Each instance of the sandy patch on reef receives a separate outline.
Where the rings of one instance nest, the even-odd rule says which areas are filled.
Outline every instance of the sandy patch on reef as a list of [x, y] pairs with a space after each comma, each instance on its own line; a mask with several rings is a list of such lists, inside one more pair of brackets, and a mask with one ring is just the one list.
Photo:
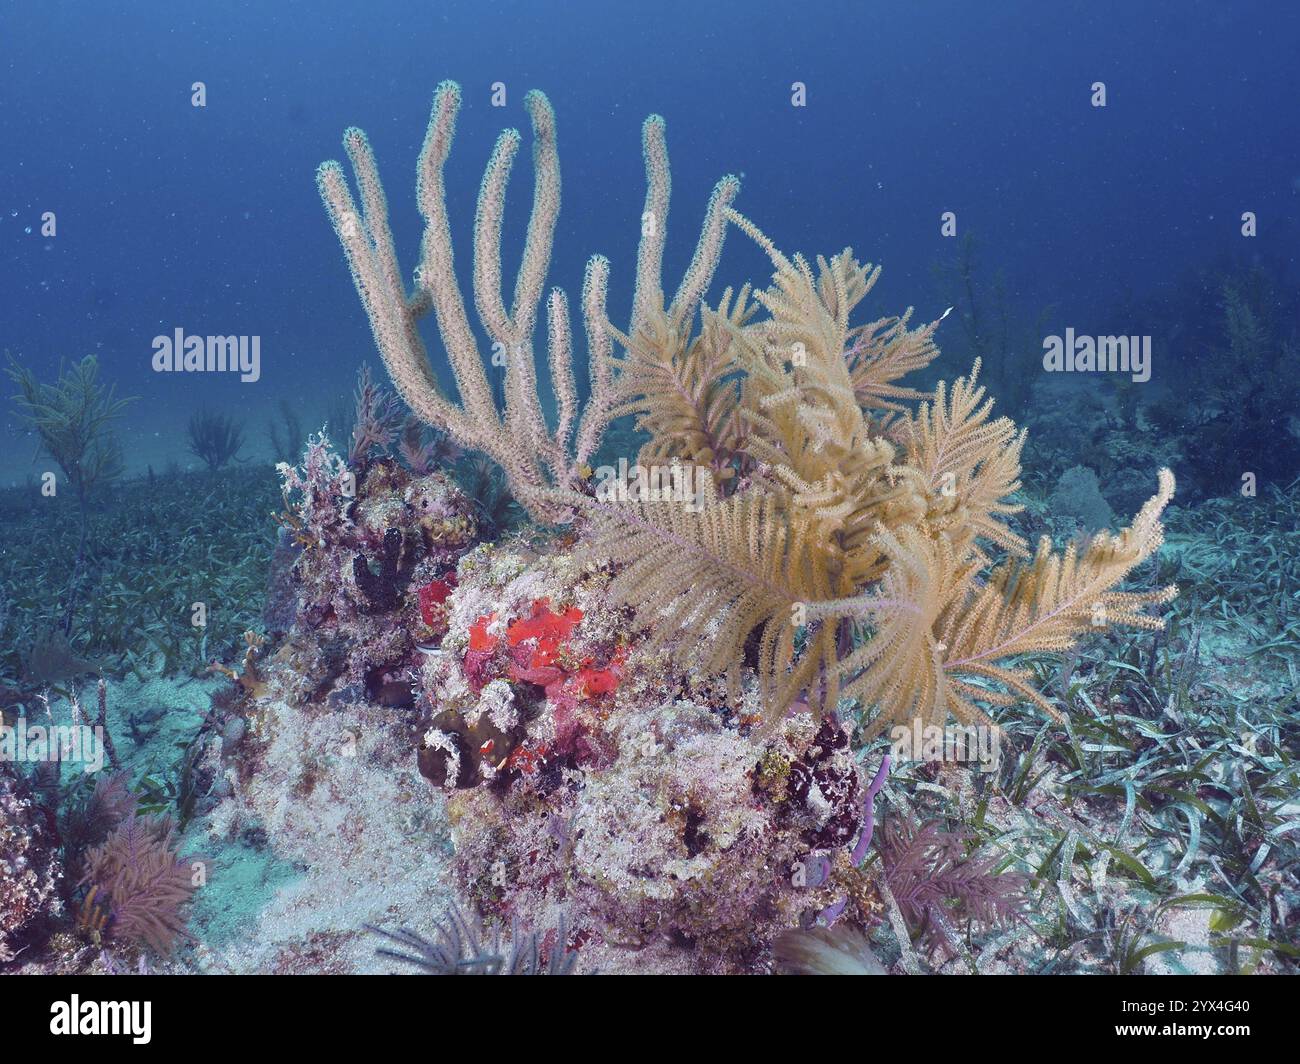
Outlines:
[[[451, 897], [446, 880], [449, 851], [443, 803], [417, 772], [406, 723], [398, 711], [359, 704], [293, 706], [279, 699], [259, 702], [250, 714], [250, 734], [223, 754], [221, 737], [215, 735], [205, 756], [217, 759], [231, 791], [190, 835], [189, 849], [209, 856], [213, 873], [190, 929], [202, 940], [193, 956], [203, 972], [377, 973], [395, 970], [393, 962], [374, 955], [381, 940], [363, 930], [363, 924], [403, 925], [431, 936]], [[256, 758], [250, 772], [238, 769], [239, 758]]]

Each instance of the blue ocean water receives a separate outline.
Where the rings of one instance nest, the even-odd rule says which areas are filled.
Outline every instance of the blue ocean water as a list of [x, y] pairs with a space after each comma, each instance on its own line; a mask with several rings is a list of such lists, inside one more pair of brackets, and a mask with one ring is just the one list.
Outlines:
[[[319, 161], [341, 156], [341, 130], [357, 124], [370, 134], [386, 179], [401, 260], [413, 265], [420, 233], [412, 177], [433, 87], [445, 77], [461, 82], [466, 100], [448, 176], [462, 272], [469, 270], [469, 230], [480, 171], [500, 128], [527, 125], [521, 98], [530, 87], [547, 91], [558, 114], [564, 200], [551, 279], [576, 295], [585, 258], [597, 250], [611, 257], [614, 320], [629, 301], [643, 187], [638, 126], [650, 111], [666, 116], [675, 190], [666, 276], [677, 276], [689, 256], [709, 188], [724, 172], [744, 175], [739, 206], [786, 249], [825, 254], [851, 244], [861, 258], [884, 264], [883, 305], [935, 316], [945, 308], [933, 268], [954, 253], [940, 216], [955, 211], [959, 234], [977, 234], [982, 266], [1003, 273], [1009, 300], [1029, 316], [1045, 308], [1082, 331], [1127, 299], [1156, 296], [1193, 265], [1223, 255], [1293, 266], [1300, 204], [1300, 69], [1294, 61], [1300, 13], [1277, 3], [1184, 0], [1054, 6], [1030, 2], [819, 3], [801, 8], [751, 3], [494, 3], [314, 2], [94, 5], [58, 0], [3, 5], [0, 77], [0, 290], [3, 294], [3, 346], [45, 377], [63, 360], [94, 353], [120, 393], [142, 396], [121, 428], [129, 468], [158, 463], [171, 448], [184, 465], [183, 422], [197, 407], [236, 408], [257, 420], [287, 397], [315, 424], [333, 398], [347, 394], [360, 361], [376, 362], [372, 340], [312, 181]], [[261, 379], [254, 383], [153, 373], [151, 340], [178, 327], [192, 333], [261, 337]], [[519, 254], [531, 188], [526, 154], [519, 157], [507, 221], [507, 264]], [[717, 285], [768, 275], [760, 256], [733, 235]], [[9, 451], [23, 436], [7, 405], [0, 415], [0, 439]], [[5, 462], [5, 483], [22, 477], [27, 455]], [[1242, 212], [1257, 212], [1258, 236], [1240, 236]], [[1106, 83], [1107, 107], [1091, 106], [1092, 84]], [[806, 107], [791, 106], [794, 83], [806, 85]], [[206, 85], [206, 106], [192, 106], [193, 83]], [[505, 85], [506, 106], [491, 106], [493, 83]], [[45, 211], [56, 217], [56, 236], [41, 235]]]

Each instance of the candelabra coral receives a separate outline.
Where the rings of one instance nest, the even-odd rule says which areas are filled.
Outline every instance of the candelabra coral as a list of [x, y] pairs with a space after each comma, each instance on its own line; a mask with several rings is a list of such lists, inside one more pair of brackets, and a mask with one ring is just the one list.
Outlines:
[[[343, 138], [362, 202], [359, 213], [339, 163], [329, 160], [317, 170], [318, 187], [347, 257], [382, 356], [401, 395], [414, 412], [467, 447], [488, 453], [504, 470], [516, 497], [535, 517], [554, 520], [572, 511], [569, 501], [542, 489], [573, 486], [580, 468], [595, 451], [618, 399], [613, 386], [611, 338], [605, 311], [609, 262], [596, 255], [587, 264], [582, 293], [592, 392], [580, 421], [572, 360], [573, 344], [567, 297], [554, 288], [547, 299], [548, 361], [559, 414], [555, 430], [548, 427], [537, 389], [533, 339], [560, 203], [560, 177], [554, 114], [546, 95], [533, 90], [525, 98], [534, 134], [535, 191], [524, 251], [509, 311], [502, 290], [501, 231], [506, 187], [521, 137], [515, 129], [501, 133], [487, 166], [479, 194], [474, 236], [473, 290], [476, 307], [496, 355], [505, 361], [505, 410], [498, 410], [455, 275], [443, 177], [461, 101], [460, 87], [445, 81], [437, 89], [419, 166], [418, 198], [425, 230], [415, 289], [408, 295], [402, 284], [376, 161], [364, 132], [349, 128]], [[652, 117], [644, 124], [643, 137], [649, 184], [630, 333], [637, 334], [645, 321], [665, 321], [679, 329], [691, 322], [716, 268], [726, 230], [724, 214], [740, 187], [735, 177], [723, 178], [714, 189], [694, 258], [666, 312], [663, 308], [661, 269], [670, 185], [662, 118]], [[418, 321], [433, 309], [462, 400], [459, 406], [445, 397], [418, 331]]]
[[[1159, 626], [1144, 609], [1170, 601], [1174, 588], [1126, 594], [1113, 588], [1162, 543], [1161, 513], [1174, 492], [1173, 474], [1161, 470], [1158, 491], [1123, 533], [1105, 533], [1057, 554], [1045, 539], [1034, 557], [1010, 526], [1024, 437], [1006, 417], [994, 419], [977, 371], [927, 396], [895, 382], [934, 359], [937, 321], [911, 328], [911, 311], [855, 326], [849, 318], [881, 273], [846, 250], [830, 258], [786, 257], [753, 223], [730, 208], [739, 182], [725, 177], [714, 189], [692, 265], [666, 309], [660, 277], [670, 182], [663, 120], [652, 116], [642, 128], [647, 185], [631, 325], [620, 332], [604, 312], [609, 263], [598, 255], [588, 263], [582, 297], [592, 385], [571, 457], [567, 441], [578, 414], [567, 303], [557, 288], [548, 301], [549, 359], [559, 421], [551, 432], [538, 399], [532, 338], [560, 200], [554, 114], [542, 93], [525, 99], [535, 134], [536, 195], [511, 311], [502, 296], [500, 238], [506, 181], [521, 138], [511, 129], [499, 137], [480, 189], [474, 236], [473, 296], [485, 329], [506, 359], [505, 412], [497, 411], [455, 276], [442, 177], [461, 97], [459, 87], [445, 82], [436, 91], [416, 189], [426, 228], [415, 291], [402, 288], [375, 158], [363, 133], [350, 128], [343, 139], [361, 192], [359, 214], [337, 162], [318, 170], [318, 186], [344, 249], [382, 356], [404, 399], [419, 416], [501, 464], [518, 499], [541, 521], [579, 520], [586, 552], [616, 572], [609, 590], [615, 601], [635, 607], [649, 651], [665, 650], [682, 665], [725, 676], [733, 705], [756, 679], [771, 727], [801, 698], [821, 714], [850, 699], [873, 718], [870, 735], [893, 723], [993, 723], [982, 707], [1028, 699], [1053, 714], [1024, 671], [1005, 663], [1017, 654], [1068, 649], [1083, 633], [1116, 624]], [[628, 413], [650, 434], [639, 460], [692, 465], [699, 488], [690, 507], [677, 500], [592, 498], [580, 470], [610, 419]], [[714, 309], [701, 305], [731, 223], [764, 249], [775, 269], [767, 290], [727, 289]], [[416, 327], [432, 308], [463, 404], [445, 397]]]

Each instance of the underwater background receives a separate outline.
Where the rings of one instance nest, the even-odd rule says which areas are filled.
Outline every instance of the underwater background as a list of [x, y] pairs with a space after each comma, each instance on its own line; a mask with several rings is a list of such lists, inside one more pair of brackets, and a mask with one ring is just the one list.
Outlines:
[[[560, 676], [552, 659], [515, 667], [546, 705], [564, 705], [564, 683], [631, 699], [618, 611], [572, 592], [588, 634], [560, 607], [580, 579], [556, 559], [488, 462], [449, 441], [408, 431], [315, 181], [348, 126], [365, 129], [384, 175], [397, 257], [410, 274], [423, 232], [413, 181], [435, 85], [458, 81], [464, 101], [446, 177], [448, 210], [466, 292], [481, 169], [503, 127], [527, 128], [524, 92], [544, 90], [555, 110], [564, 192], [548, 279], [576, 296], [590, 255], [608, 256], [610, 319], [629, 318], [645, 185], [639, 131], [647, 114], [665, 117], [675, 200], [663, 274], [682, 276], [714, 182], [738, 175], [737, 207], [787, 253], [854, 253], [884, 268], [863, 321], [913, 306], [942, 353], [908, 381], [922, 388], [966, 374], [977, 356], [996, 411], [1027, 429], [1016, 531], [1030, 542], [1125, 527], [1155, 490], [1161, 466], [1178, 479], [1160, 555], [1128, 576], [1132, 587], [1180, 586], [1163, 631], [1108, 632], [1034, 670], [1073, 726], [1053, 726], [1024, 705], [1006, 720], [1001, 769], [976, 786], [922, 760], [890, 777], [878, 864], [900, 902], [859, 921], [866, 939], [830, 943], [863, 967], [913, 971], [1294, 971], [1300, 950], [1297, 656], [1300, 645], [1300, 299], [1295, 248], [1300, 247], [1300, 12], [1275, 2], [823, 2], [819, 4], [466, 2], [79, 3], [55, 0], [0, 10], [0, 295], [5, 355], [0, 424], [0, 702], [5, 721], [98, 719], [114, 740], [111, 786], [65, 766], [5, 769], [0, 847], [27, 857], [0, 866], [0, 966], [61, 971], [391, 971], [366, 923], [416, 931], [393, 948], [424, 957], [439, 931], [481, 964], [491, 932], [520, 919], [555, 970], [770, 971], [785, 904], [774, 902], [764, 945], [706, 931], [725, 916], [654, 893], [634, 918], [599, 893], [630, 897], [557, 807], [548, 834], [595, 886], [537, 905], [510, 901], [523, 872], [494, 853], [535, 852], [506, 827], [513, 809], [448, 809], [405, 731], [427, 732], [451, 680], [430, 675], [430, 629], [458, 632], [467, 658], [496, 649], [481, 618], [515, 616], [509, 641], [578, 639], [588, 657]], [[362, 571], [341, 563], [366, 599], [344, 638], [341, 607], [304, 603], [301, 552], [319, 532], [309, 490], [334, 474], [308, 437], [322, 430], [354, 468], [416, 454], [361, 492], [376, 513], [400, 498], [438, 512], [415, 569], [384, 553], [388, 518], [369, 513]], [[202, 860], [204, 882], [133, 910], [93, 876], [122, 822], [141, 833], [172, 872]], [[1045, 371], [1045, 340], [1068, 335], [1149, 338], [1149, 373]], [[257, 372], [157, 372], [155, 338], [185, 335], [257, 337]], [[41, 440], [42, 404], [101, 404], [79, 480]], [[533, 166], [523, 150], [505, 203], [505, 274], [513, 274], [529, 218]], [[733, 232], [708, 295], [773, 273], [763, 249]], [[852, 739], [858, 800], [884, 749]], [[600, 461], [636, 460], [631, 430], [606, 440]], [[708, 779], [723, 780], [743, 753], [709, 750]], [[509, 542], [504, 561], [461, 562], [476, 545]], [[443, 388], [455, 387], [432, 325], [425, 334]], [[682, 877], [714, 897], [736, 889], [695, 869]], [[637, 710], [654, 717], [647, 692], [672, 684], [647, 671]], [[353, 432], [370, 415], [385, 424], [372, 448]], [[791, 765], [808, 758], [806, 737], [788, 739]], [[347, 725], [303, 709], [338, 704]], [[297, 686], [269, 675], [272, 655]]]

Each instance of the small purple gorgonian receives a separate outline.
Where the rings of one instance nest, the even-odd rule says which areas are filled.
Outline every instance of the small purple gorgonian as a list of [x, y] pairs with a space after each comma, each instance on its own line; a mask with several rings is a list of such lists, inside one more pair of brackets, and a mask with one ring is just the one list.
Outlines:
[[954, 922], [970, 923], [987, 928], [1004, 926], [1023, 917], [1027, 877], [1019, 873], [995, 873], [996, 856], [980, 856], [978, 848], [971, 849], [972, 837], [963, 830], [947, 831], [940, 821], [932, 820], [919, 825], [906, 818], [895, 819], [885, 824], [879, 845], [886, 881], [910, 930], [926, 937], [934, 944], [956, 951]]
[[178, 938], [187, 937], [185, 908], [195, 890], [191, 866], [178, 858], [171, 817], [139, 816], [133, 812], [98, 846], [88, 852], [80, 885], [89, 887], [83, 906], [83, 922], [111, 938], [122, 939], [150, 948], [163, 958], [172, 955]]

